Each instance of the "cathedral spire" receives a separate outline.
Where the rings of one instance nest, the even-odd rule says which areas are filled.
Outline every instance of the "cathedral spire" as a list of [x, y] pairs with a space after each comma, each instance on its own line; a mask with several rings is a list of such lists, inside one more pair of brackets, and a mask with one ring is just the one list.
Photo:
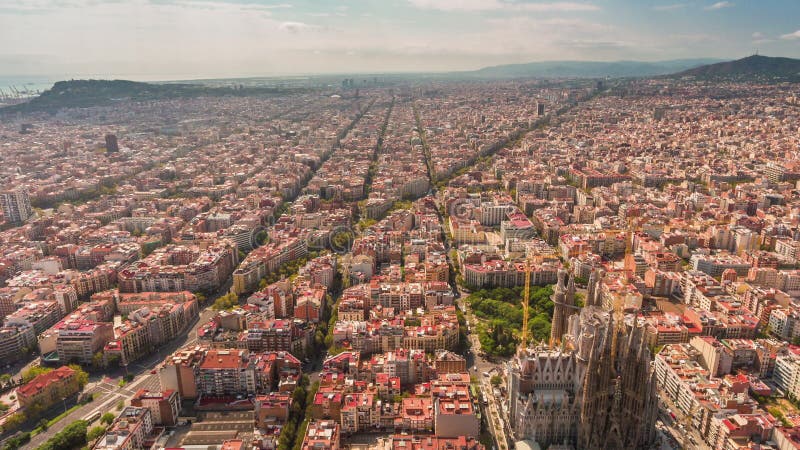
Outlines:
[[594, 292], [593, 291], [594, 296], [592, 304], [595, 306], [602, 306], [602, 291], [601, 287], [602, 287], [601, 283], [604, 278], [605, 274], [604, 270], [598, 269], [597, 275], [595, 283]]
[[563, 268], [558, 270], [557, 275], [557, 284], [555, 288], [555, 292], [558, 293], [563, 293], [565, 290], [565, 281], [567, 273], [567, 271]]
[[592, 306], [594, 303], [595, 291], [597, 280], [597, 270], [593, 268], [589, 276], [587, 284], [587, 292], [585, 302], [585, 306]]
[[[652, 448], [656, 438], [655, 421], [658, 412], [654, 372], [651, 366], [644, 328], [636, 320], [629, 330], [622, 317], [600, 308], [588, 307], [570, 318], [570, 336], [580, 336], [574, 349], [566, 339], [550, 348], [557, 351], [543, 352], [528, 362], [520, 372], [510, 371], [512, 380], [525, 380], [522, 384], [511, 383], [512, 399], [519, 399], [512, 406], [516, 438], [533, 437], [545, 448], [566, 439], [577, 448], [592, 450], [619, 450], [626, 449], [641, 450]], [[567, 408], [574, 413], [570, 416], [558, 413], [563, 406], [542, 395], [541, 390], [551, 390], [554, 382], [559, 383], [569, 397]], [[573, 374], [572, 380], [560, 380], [557, 374]], [[558, 293], [558, 298], [564, 298], [570, 289], [567, 285], [565, 290]], [[519, 394], [513, 390], [514, 386], [519, 386]]]
[[554, 307], [550, 339], [550, 347], [554, 348], [558, 346], [567, 330], [567, 325], [569, 317], [575, 313], [574, 303], [575, 292], [574, 277], [570, 277], [569, 286], [565, 288], [564, 282], [567, 275], [567, 271], [561, 268], [558, 272], [558, 281], [552, 299]]
[[566, 293], [566, 302], [568, 305], [575, 306], [575, 298], [576, 288], [574, 280], [575, 280], [575, 275], [569, 277]]

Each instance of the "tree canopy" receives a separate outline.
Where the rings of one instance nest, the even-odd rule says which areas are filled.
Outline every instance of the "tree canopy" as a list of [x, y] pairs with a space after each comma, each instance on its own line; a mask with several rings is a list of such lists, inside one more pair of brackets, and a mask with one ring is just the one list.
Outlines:
[[[523, 321], [522, 294], [522, 287], [508, 288], [480, 289], [466, 298], [475, 316], [485, 320], [484, 324], [477, 327], [478, 335], [481, 347], [487, 354], [501, 356], [509, 356], [513, 354], [516, 348]], [[529, 304], [529, 328], [530, 336], [535, 340], [544, 340], [549, 337], [554, 304], [550, 298], [553, 293], [552, 286], [540, 287], [533, 286], [530, 293]]]

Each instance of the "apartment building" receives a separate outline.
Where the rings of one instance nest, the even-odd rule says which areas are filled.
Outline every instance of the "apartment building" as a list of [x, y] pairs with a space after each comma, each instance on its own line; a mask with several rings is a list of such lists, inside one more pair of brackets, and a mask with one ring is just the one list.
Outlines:
[[76, 371], [67, 366], [63, 366], [46, 373], [37, 376], [27, 383], [17, 388], [16, 393], [20, 406], [25, 409], [29, 409], [33, 407], [37, 408], [40, 413], [44, 412], [53, 405], [61, 402], [64, 398], [69, 397], [79, 391], [80, 387]]
[[69, 363], [74, 362], [84, 365], [91, 365], [95, 354], [104, 348], [106, 344], [114, 338], [113, 323], [89, 321], [81, 318], [67, 318], [53, 327], [52, 331], [57, 333], [56, 342], [56, 349], [59, 361]]
[[129, 406], [124, 408], [114, 422], [110, 425], [105, 434], [97, 442], [92, 448], [94, 450], [131, 450], [145, 447], [145, 442], [147, 438], [153, 430], [153, 419], [151, 409], [144, 407]]
[[140, 389], [130, 400], [131, 406], [150, 409], [153, 425], [175, 426], [181, 410], [181, 398], [177, 391], [171, 390], [167, 390], [156, 392], [152, 392], [145, 389]]

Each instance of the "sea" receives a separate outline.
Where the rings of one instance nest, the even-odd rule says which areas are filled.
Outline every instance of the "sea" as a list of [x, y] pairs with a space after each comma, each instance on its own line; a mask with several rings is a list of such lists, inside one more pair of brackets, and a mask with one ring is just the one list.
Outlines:
[[7, 95], [14, 95], [15, 90], [24, 96], [29, 96], [48, 89], [52, 87], [55, 82], [59, 80], [59, 77], [37, 76], [6, 76], [0, 75], [0, 90], [2, 93], [0, 96]]
[[55, 82], [73, 79], [121, 79], [137, 81], [165, 81], [177, 79], [169, 76], [162, 77], [158, 76], [126, 75], [92, 74], [83, 74], [79, 75], [71, 74], [63, 75], [0, 75], [0, 98], [7, 96], [19, 96], [14, 92], [18, 92], [20, 96], [24, 97], [33, 96], [51, 88]]
[[111, 79], [163, 83], [182, 82], [197, 83], [212, 86], [272, 86], [301, 85], [309, 83], [309, 77], [305, 76], [249, 77], [243, 78], [238, 77], [222, 78], [203, 78], [196, 75], [146, 75], [138, 74], [134, 75], [114, 74], [74, 74], [41, 76], [37, 75], [26, 76], [22, 75], [0, 75], [0, 100], [6, 97], [31, 97], [51, 88], [55, 82], [76, 79]]

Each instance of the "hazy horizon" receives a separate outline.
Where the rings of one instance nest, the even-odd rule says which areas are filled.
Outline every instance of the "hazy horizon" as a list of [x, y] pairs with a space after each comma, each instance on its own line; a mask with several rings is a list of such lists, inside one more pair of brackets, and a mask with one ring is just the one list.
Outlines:
[[[423, 74], [443, 74], [475, 71], [495, 66], [556, 63], [618, 63], [628, 62], [635, 63], [651, 63], [668, 62], [684, 60], [734, 60], [750, 55], [737, 55], [728, 57], [706, 57], [644, 60], [646, 59], [620, 59], [598, 60], [585, 59], [559, 60], [529, 60], [479, 66], [461, 69], [419, 70], [367, 71], [358, 71], [352, 72], [340, 71], [295, 72], [254, 74], [239, 75], [235, 74], [203, 77], [197, 74], [181, 74], [169, 73], [165, 74], [149, 73], [110, 73], [106, 74], [98, 73], [15, 74], [7, 75], [0, 73], [0, 79], [39, 80], [48, 80], [57, 81], [73, 79], [114, 79], [157, 82], [165, 82], [203, 80], [276, 78], [291, 78], [357, 75], [397, 75], [422, 73]], [[761, 56], [771, 56], [780, 57], [784, 55], [769, 55], [761, 54]]]
[[762, 2], [646, 0], [539, 1], [505, 0], [399, 0], [375, 1], [143, 0], [121, 1], [83, 0], [0, 0], [0, 38], [5, 44], [0, 51], [0, 75], [59, 77], [103, 74], [109, 78], [132, 77], [144, 81], [370, 73], [450, 72], [497, 65], [547, 61], [653, 61], [702, 58], [733, 59], [757, 52], [772, 56], [800, 57], [800, 26], [794, 19], [800, 15], [800, 1], [776, 0]]

